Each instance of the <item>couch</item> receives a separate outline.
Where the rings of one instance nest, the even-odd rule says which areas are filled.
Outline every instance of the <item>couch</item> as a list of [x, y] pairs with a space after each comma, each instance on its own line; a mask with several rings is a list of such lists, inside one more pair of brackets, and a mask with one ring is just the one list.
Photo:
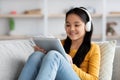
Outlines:
[[[26, 61], [31, 53], [34, 52], [33, 46], [32, 48], [34, 42], [30, 39], [20, 39], [18, 40], [0, 40], [0, 80], [17, 80], [18, 77]], [[116, 46], [115, 51], [115, 53], [113, 65], [112, 76], [111, 75], [112, 79], [113, 80], [120, 80], [120, 75], [119, 77], [120, 71], [120, 61], [119, 63], [120, 59], [120, 47], [118, 46]]]

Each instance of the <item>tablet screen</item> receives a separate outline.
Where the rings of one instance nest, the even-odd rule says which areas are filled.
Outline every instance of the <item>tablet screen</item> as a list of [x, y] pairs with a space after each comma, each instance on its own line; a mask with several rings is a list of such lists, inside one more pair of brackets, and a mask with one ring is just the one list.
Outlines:
[[55, 50], [59, 52], [67, 59], [66, 54], [66, 53], [60, 40], [61, 39], [55, 38], [37, 38], [39, 37], [33, 39], [36, 45], [37, 45], [46, 50], [47, 52], [51, 50]]

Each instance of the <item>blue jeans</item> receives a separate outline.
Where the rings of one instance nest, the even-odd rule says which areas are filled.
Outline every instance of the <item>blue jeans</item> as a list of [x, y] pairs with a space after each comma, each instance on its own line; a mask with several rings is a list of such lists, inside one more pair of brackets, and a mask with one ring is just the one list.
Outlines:
[[54, 50], [49, 51], [47, 54], [45, 54], [43, 53], [38, 51], [34, 52], [29, 58], [24, 67], [18, 79], [19, 80], [80, 80], [80, 79], [73, 69], [70, 63], [58, 52]]

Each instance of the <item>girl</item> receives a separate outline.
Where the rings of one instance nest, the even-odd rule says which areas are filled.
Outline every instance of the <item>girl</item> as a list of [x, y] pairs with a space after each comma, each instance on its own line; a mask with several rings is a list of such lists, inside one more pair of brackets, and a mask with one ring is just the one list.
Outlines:
[[100, 50], [98, 45], [94, 43], [91, 43], [91, 38], [93, 30], [92, 20], [90, 15], [88, 11], [84, 8], [83, 7], [77, 8], [77, 7], [70, 10], [66, 13], [65, 26], [67, 37], [65, 40], [62, 40], [62, 43], [65, 50], [66, 51], [69, 62], [58, 52], [54, 50], [52, 50], [46, 53], [46, 51], [36, 46], [35, 48], [35, 52], [30, 56], [23, 69], [20, 75], [18, 80], [98, 80], [99, 75], [100, 61]]

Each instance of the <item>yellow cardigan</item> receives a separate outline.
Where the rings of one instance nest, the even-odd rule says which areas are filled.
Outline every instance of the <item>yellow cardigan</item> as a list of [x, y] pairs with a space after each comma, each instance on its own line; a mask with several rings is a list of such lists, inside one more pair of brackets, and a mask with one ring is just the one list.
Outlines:
[[[98, 45], [94, 43], [92, 43], [91, 46], [91, 48], [85, 57], [85, 58], [81, 65], [80, 64], [80, 68], [78, 67], [74, 64], [73, 65], [72, 64], [73, 68], [80, 78], [82, 80], [99, 80], [99, 76], [100, 62], [100, 49]], [[77, 51], [78, 50], [70, 50], [70, 51], [69, 55], [73, 58], [75, 55]], [[62, 41], [62, 44], [64, 44], [64, 41]]]

